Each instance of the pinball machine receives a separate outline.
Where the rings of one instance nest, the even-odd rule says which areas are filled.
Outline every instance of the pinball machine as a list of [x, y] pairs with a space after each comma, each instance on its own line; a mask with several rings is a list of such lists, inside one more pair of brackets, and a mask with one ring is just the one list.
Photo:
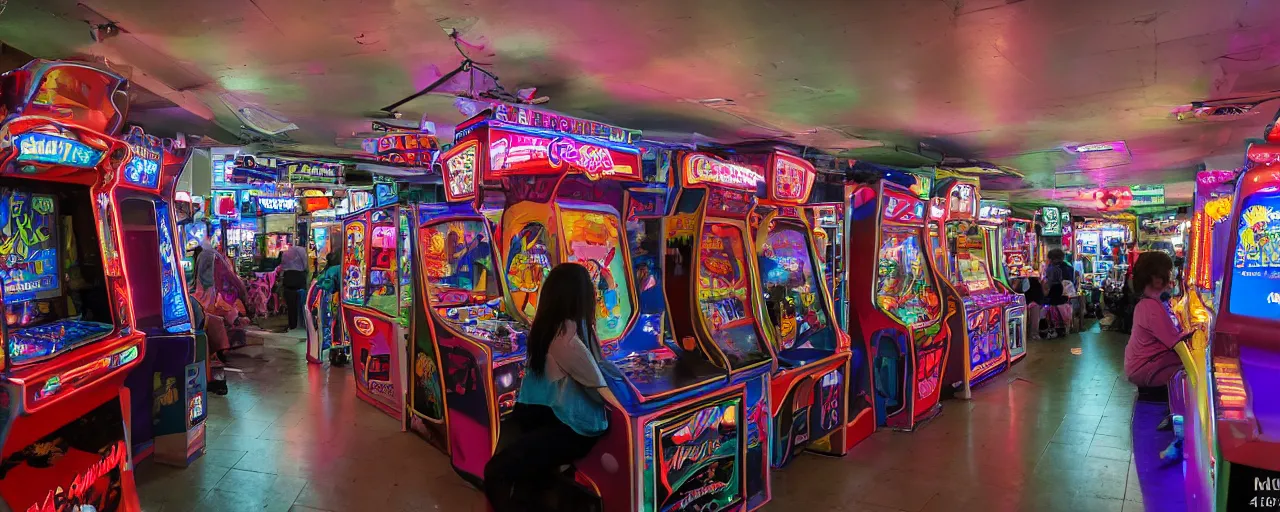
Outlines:
[[156, 236], [155, 201], [137, 199], [125, 183], [124, 167], [132, 153], [128, 143], [117, 138], [128, 110], [128, 82], [119, 75], [80, 64], [37, 60], [2, 76], [4, 122], [0, 129], [0, 258], [4, 311], [4, 351], [0, 355], [0, 504], [11, 510], [138, 510], [128, 433], [132, 398], [125, 377], [148, 356], [147, 332], [163, 326], [160, 240]]
[[343, 243], [339, 308], [342, 324], [341, 333], [350, 343], [349, 351], [356, 382], [356, 395], [397, 419], [404, 420], [407, 380], [405, 360], [409, 327], [408, 312], [411, 306], [409, 262], [411, 249], [409, 238], [410, 210], [401, 206], [392, 184], [378, 183], [368, 194], [367, 208], [350, 212], [343, 220]]
[[994, 288], [1006, 297], [1007, 303], [1004, 308], [1005, 338], [1008, 351], [1010, 364], [1020, 361], [1026, 354], [1026, 310], [1025, 297], [1010, 284], [1008, 270], [1005, 266], [1006, 256], [1003, 254], [1006, 224], [1012, 211], [1007, 202], [999, 201], [980, 200], [977, 221], [977, 225], [983, 236], [983, 248], [986, 258], [986, 266], [990, 270]]
[[935, 186], [935, 194], [929, 206], [929, 249], [934, 265], [933, 269], [939, 276], [941, 294], [949, 309], [954, 305], [960, 319], [958, 328], [950, 331], [950, 353], [944, 373], [944, 389], [950, 389], [963, 399], [970, 399], [973, 387], [1003, 372], [1009, 367], [1010, 359], [1008, 339], [1013, 323], [1006, 319], [1006, 312], [1021, 301], [997, 288], [988, 267], [986, 240], [978, 223], [979, 194], [977, 184], [954, 179], [945, 179]]
[[[930, 182], [929, 178], [895, 171], [884, 173], [882, 178], [869, 184], [850, 184], [847, 188], [847, 226], [851, 233], [872, 233], [876, 236], [849, 237], [847, 247], [849, 266], [849, 289], [853, 292], [847, 305], [851, 328], [856, 330], [852, 339], [865, 341], [870, 360], [871, 388], [850, 393], [850, 404], [856, 399], [865, 407], [873, 408], [877, 424], [900, 430], [911, 430], [940, 413], [943, 374], [949, 355], [950, 330], [959, 328], [958, 304], [943, 304], [937, 274], [932, 271], [925, 228]], [[851, 383], [862, 382], [851, 377]]]
[[[862, 349], [852, 356], [848, 334], [837, 327], [830, 294], [815, 241], [813, 226], [807, 221], [800, 207], [810, 199], [816, 175], [813, 165], [804, 159], [777, 150], [764, 155], [745, 155], [739, 159], [760, 171], [764, 178], [765, 193], [758, 201], [750, 217], [761, 294], [757, 299], [768, 314], [761, 318], [777, 365], [771, 377], [773, 431], [771, 464], [775, 467], [784, 467], [803, 450], [808, 449], [832, 455], [843, 455], [849, 448], [875, 430], [869, 407], [862, 418], [849, 418], [846, 402], [851, 357], [857, 357], [856, 369], [865, 370], [866, 354]], [[851, 431], [856, 439], [846, 439]]]

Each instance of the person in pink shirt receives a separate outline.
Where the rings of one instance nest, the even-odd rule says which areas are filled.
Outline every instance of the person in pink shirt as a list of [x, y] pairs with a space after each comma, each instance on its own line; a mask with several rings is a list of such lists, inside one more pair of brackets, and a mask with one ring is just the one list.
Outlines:
[[1191, 332], [1182, 330], [1168, 303], [1170, 290], [1174, 284], [1172, 279], [1173, 261], [1168, 254], [1158, 251], [1141, 253], [1132, 266], [1132, 287], [1137, 299], [1134, 309], [1131, 335], [1125, 350], [1124, 369], [1128, 380], [1139, 387], [1165, 387], [1176, 372], [1182, 368], [1182, 362], [1173, 347], [1190, 337]]

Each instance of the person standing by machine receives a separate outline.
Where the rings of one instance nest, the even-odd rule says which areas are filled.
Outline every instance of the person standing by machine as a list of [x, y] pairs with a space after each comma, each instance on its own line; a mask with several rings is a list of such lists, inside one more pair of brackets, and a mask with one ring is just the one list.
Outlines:
[[301, 297], [301, 291], [308, 287], [307, 266], [308, 258], [305, 246], [306, 242], [304, 236], [300, 233], [298, 242], [282, 253], [280, 267], [280, 276], [288, 318], [288, 330], [294, 330], [299, 326]]

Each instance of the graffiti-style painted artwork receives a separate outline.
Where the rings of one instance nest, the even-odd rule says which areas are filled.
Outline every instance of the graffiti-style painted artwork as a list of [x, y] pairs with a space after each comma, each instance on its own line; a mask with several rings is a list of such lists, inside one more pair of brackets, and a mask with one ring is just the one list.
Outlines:
[[806, 231], [801, 223], [790, 221], [778, 221], [768, 234], [764, 244], [760, 248], [758, 262], [763, 284], [766, 307], [777, 331], [779, 349], [784, 351], [795, 348], [815, 348], [835, 350], [835, 330], [830, 328], [824, 296], [818, 277], [818, 271], [811, 256]]
[[169, 207], [167, 202], [155, 202], [161, 259], [161, 280], [163, 303], [162, 313], [165, 330], [172, 333], [191, 331], [191, 322], [176, 254], [178, 250], [175, 246]]
[[586, 267], [596, 286], [597, 298], [596, 333], [603, 344], [617, 341], [625, 332], [633, 310], [632, 300], [627, 282], [627, 266], [620, 247], [620, 228], [618, 216], [613, 213], [565, 209], [562, 213], [562, 221], [568, 246], [568, 261], [578, 263]]
[[657, 456], [654, 462], [658, 473], [655, 510], [662, 512], [693, 510], [726, 510], [741, 499], [741, 427], [739, 420], [742, 410], [741, 397], [735, 397], [707, 405], [671, 420], [655, 422], [652, 427], [656, 432]]
[[548, 234], [545, 226], [538, 223], [528, 223], [516, 232], [510, 240], [510, 251], [506, 267], [506, 280], [516, 309], [531, 319], [536, 311], [539, 291], [551, 268], [551, 263], [547, 240]]
[[969, 360], [974, 383], [978, 381], [982, 375], [1002, 364], [1007, 358], [1002, 338], [1003, 325], [1001, 308], [995, 307], [979, 309], [971, 303], [966, 305], [966, 310], [970, 312], [966, 320], [968, 325], [970, 348]]
[[422, 274], [426, 278], [428, 297], [434, 307], [445, 307], [487, 302], [498, 297], [500, 291], [493, 265], [492, 250], [487, 230], [480, 219], [441, 222], [422, 228], [419, 234], [419, 242], [423, 263]]
[[920, 245], [918, 233], [914, 230], [887, 228], [882, 237], [877, 271], [876, 296], [880, 308], [889, 313], [906, 325], [910, 326], [931, 321], [938, 316], [940, 303], [938, 294], [927, 274], [925, 256]]
[[359, 305], [363, 305], [366, 297], [365, 274], [365, 264], [366, 260], [365, 247], [366, 226], [363, 220], [352, 220], [347, 223], [344, 229], [345, 233], [345, 243], [343, 253], [343, 265], [342, 270], [343, 282], [341, 291], [343, 302]]
[[1232, 313], [1251, 317], [1272, 319], [1280, 316], [1280, 193], [1257, 193], [1246, 198], [1241, 205], [1236, 245], [1233, 255], [1232, 281], [1230, 291], [1230, 308]]
[[703, 226], [697, 263], [698, 271], [697, 301], [703, 322], [716, 344], [725, 354], [733, 366], [740, 367], [766, 358], [760, 344], [751, 303], [751, 290], [747, 278], [748, 269], [743, 234], [740, 227], [725, 223], [708, 222]]
[[0, 492], [9, 509], [21, 511], [80, 512], [92, 510], [103, 512], [120, 510], [123, 504], [124, 480], [133, 478], [125, 472], [129, 464], [129, 449], [125, 441], [123, 412], [119, 399], [112, 399], [81, 417], [55, 430], [27, 446], [18, 449], [0, 461]]
[[10, 188], [0, 189], [0, 270], [3, 274], [4, 304], [10, 305], [37, 299], [56, 297], [62, 292], [59, 268], [57, 215], [54, 196], [37, 194]]

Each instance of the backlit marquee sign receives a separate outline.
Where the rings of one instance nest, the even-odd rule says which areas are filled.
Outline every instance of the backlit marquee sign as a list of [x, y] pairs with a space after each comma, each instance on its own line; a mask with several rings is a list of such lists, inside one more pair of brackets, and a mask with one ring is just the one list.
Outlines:
[[493, 119], [501, 122], [550, 130], [562, 133], [603, 138], [614, 142], [630, 144], [638, 140], [641, 132], [596, 122], [524, 107], [504, 104], [496, 104], [493, 109]]
[[239, 210], [235, 191], [229, 190], [216, 190], [212, 192], [213, 214], [214, 218], [230, 219], [234, 219], [238, 218]]
[[979, 208], [979, 220], [996, 224], [1001, 224], [1005, 222], [1011, 214], [1011, 210], [1006, 204], [997, 201], [981, 200]]
[[469, 140], [454, 148], [444, 156], [443, 175], [446, 194], [449, 201], [459, 201], [469, 199], [475, 195], [477, 158], [479, 153], [479, 142], [475, 140]]
[[974, 212], [977, 199], [977, 191], [973, 184], [965, 183], [959, 183], [952, 186], [949, 194], [948, 201], [949, 210], [953, 215], [959, 213], [968, 216], [972, 216]]
[[130, 130], [125, 139], [132, 151], [132, 156], [126, 165], [123, 176], [127, 182], [146, 188], [154, 188], [158, 183], [160, 171], [160, 166], [164, 156], [164, 149], [159, 139], [153, 136], [146, 135], [140, 127], [133, 126]]
[[771, 199], [777, 201], [801, 203], [807, 200], [816, 176], [816, 171], [811, 163], [799, 157], [782, 153], [774, 153], [770, 160], [770, 182], [768, 188]]
[[78, 141], [52, 134], [37, 132], [27, 132], [17, 136], [14, 144], [18, 151], [16, 159], [20, 163], [37, 163], [89, 168], [96, 166], [103, 159], [104, 152], [98, 150]]
[[315, 162], [289, 162], [283, 165], [284, 173], [292, 183], [326, 184], [341, 184], [343, 180], [343, 168], [341, 164]]
[[375, 153], [379, 161], [413, 167], [430, 168], [439, 149], [438, 140], [432, 134], [412, 132], [413, 133], [398, 133], [385, 135], [376, 139]]
[[348, 191], [348, 213], [354, 213], [362, 211], [371, 207], [374, 199], [372, 190], [368, 189], [352, 189]]
[[912, 224], [919, 224], [923, 221], [925, 213], [925, 206], [924, 201], [906, 194], [891, 190], [885, 190], [882, 215], [885, 220], [896, 222]]
[[685, 157], [684, 165], [685, 183], [691, 185], [702, 183], [716, 184], [740, 190], [755, 191], [759, 183], [764, 181], [764, 177], [755, 169], [751, 167], [730, 163], [705, 154], [695, 153]]
[[489, 148], [489, 166], [496, 176], [514, 174], [524, 171], [536, 172], [541, 169], [549, 169], [558, 171], [577, 170], [593, 180], [603, 177], [616, 177], [639, 178], [639, 167], [625, 162], [639, 163], [638, 155], [624, 153], [620, 151], [566, 137], [551, 138], [503, 131], [492, 130]]
[[1042, 223], [1042, 236], [1062, 236], [1064, 223], [1069, 221], [1069, 215], [1066, 211], [1054, 206], [1041, 207], [1040, 214], [1040, 219]]
[[257, 196], [256, 200], [258, 208], [263, 214], [274, 214], [295, 213], [297, 206], [297, 199], [292, 197], [275, 197]]

